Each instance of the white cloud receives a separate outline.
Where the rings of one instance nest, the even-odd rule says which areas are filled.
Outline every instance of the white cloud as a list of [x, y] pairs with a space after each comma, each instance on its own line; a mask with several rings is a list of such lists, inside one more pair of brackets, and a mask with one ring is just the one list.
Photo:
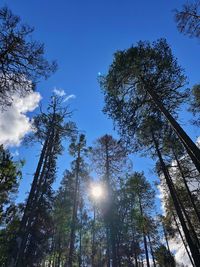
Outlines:
[[32, 123], [30, 119], [26, 114], [28, 112], [32, 111], [37, 107], [39, 102], [41, 99], [41, 95], [37, 92], [32, 92], [28, 94], [25, 97], [13, 96], [13, 102], [11, 106], [7, 108], [8, 109], [0, 113], [0, 144], [4, 144], [6, 147], [11, 146], [16, 146], [20, 145], [20, 143], [25, 134], [31, 131], [31, 123]]
[[67, 102], [69, 99], [73, 99], [77, 97], [73, 94], [70, 95], [66, 96], [66, 99], [65, 97], [64, 102]]
[[60, 89], [54, 88], [53, 92], [58, 96], [60, 96], [61, 97], [66, 95], [65, 91], [62, 89]]
[[62, 89], [60, 89], [54, 88], [53, 91], [54, 94], [61, 97], [67, 96], [64, 98], [63, 102], [67, 102], [69, 99], [73, 99], [77, 97], [73, 94], [67, 95], [66, 94], [66, 92]]
[[184, 266], [191, 267], [192, 267], [192, 265], [186, 251], [182, 242], [180, 238], [176, 237], [176, 239], [172, 238], [174, 239], [169, 240], [169, 244], [170, 248], [171, 251], [175, 251], [175, 258], [176, 262], [180, 264], [184, 264]]

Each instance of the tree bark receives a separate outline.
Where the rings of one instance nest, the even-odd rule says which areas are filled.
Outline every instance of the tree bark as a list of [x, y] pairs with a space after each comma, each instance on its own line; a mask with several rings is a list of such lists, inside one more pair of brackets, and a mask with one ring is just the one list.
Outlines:
[[94, 213], [93, 217], [94, 215], [93, 220], [93, 225], [92, 229], [93, 227], [92, 232], [92, 258], [91, 263], [92, 261], [92, 267], [96, 266], [95, 265], [94, 263], [95, 253], [95, 231], [96, 217], [96, 209], [94, 205]]
[[[107, 139], [105, 145], [106, 159], [105, 166], [106, 174], [105, 172], [106, 178], [106, 182], [109, 195], [111, 193], [110, 186], [110, 172], [109, 159], [108, 148], [108, 144]], [[107, 267], [110, 267], [110, 221], [107, 221], [106, 230], [107, 247], [107, 253], [106, 251], [107, 257]], [[107, 214], [106, 216], [108, 216]], [[108, 214], [108, 211], [107, 212]]]
[[33, 201], [35, 195], [37, 190], [39, 177], [40, 177], [40, 173], [46, 157], [49, 139], [47, 137], [47, 139], [44, 144], [36, 170], [31, 188], [25, 209], [23, 215], [20, 225], [19, 233], [18, 236], [18, 240], [19, 238], [17, 249], [17, 253], [14, 258], [14, 262], [10, 265], [14, 264], [14, 266], [20, 266], [22, 261], [28, 233], [27, 230], [27, 224], [30, 224], [30, 216], [33, 211], [32, 209]]
[[167, 234], [164, 223], [162, 223], [164, 236], [165, 238], [166, 243], [168, 252], [171, 254], [170, 247], [169, 249], [169, 244]]
[[177, 122], [172, 116], [169, 112], [164, 106], [159, 99], [159, 97], [154, 90], [150, 89], [147, 85], [146, 88], [146, 90], [151, 97], [153, 101], [159, 109], [161, 112], [166, 118], [184, 146], [199, 173], [200, 173], [200, 150]]
[[150, 247], [150, 249], [152, 257], [153, 262], [153, 266], [156, 267], [156, 264], [153, 250], [152, 244], [149, 233], [147, 235]]
[[160, 162], [163, 173], [173, 201], [175, 209], [179, 218], [181, 225], [187, 241], [189, 247], [196, 267], [199, 267], [200, 265], [200, 256], [198, 248], [193, 242], [192, 237], [191, 239], [190, 233], [185, 222], [184, 217], [182, 213], [181, 208], [179, 204], [179, 202], [175, 193], [174, 190], [173, 184], [171, 183], [171, 179], [167, 168], [166, 167], [159, 148], [158, 143], [155, 138], [153, 133], [152, 131], [152, 136], [157, 154]]
[[[151, 267], [150, 266], [148, 251], [147, 240], [145, 232], [144, 223], [144, 221], [142, 227], [143, 231], [143, 239], [145, 251], [146, 261], [147, 267]], [[141, 201], [139, 196], [139, 198], [140, 212], [143, 219], [144, 220], [143, 211]]]
[[188, 195], [189, 198], [193, 208], [195, 212], [197, 218], [199, 222], [200, 225], [200, 214], [195, 203], [192, 195], [187, 183], [185, 175], [179, 160], [175, 152], [173, 151], [174, 156], [177, 163], [178, 168], [183, 180], [185, 187], [187, 191]]
[[187, 244], [186, 244], [180, 229], [178, 223], [174, 214], [174, 213], [173, 211], [173, 216], [176, 226], [177, 229], [181, 238], [181, 239], [186, 251], [189, 258], [193, 267], [195, 267], [194, 263], [187, 247]]
[[73, 262], [74, 250], [75, 234], [77, 218], [78, 198], [77, 200], [78, 194], [79, 177], [80, 165], [80, 147], [78, 151], [78, 156], [76, 162], [76, 174], [75, 187], [75, 191], [73, 207], [73, 211], [71, 227], [70, 238], [70, 246], [69, 250], [68, 265], [65, 266], [72, 267]]

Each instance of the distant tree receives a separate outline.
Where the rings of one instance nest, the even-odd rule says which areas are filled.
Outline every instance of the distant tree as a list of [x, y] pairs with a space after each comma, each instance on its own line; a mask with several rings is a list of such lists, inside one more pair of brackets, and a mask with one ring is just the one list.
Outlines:
[[177, 24], [178, 31], [190, 37], [195, 37], [199, 38], [200, 36], [200, 2], [199, 0], [195, 0], [195, 1], [185, 3], [182, 7], [182, 10], [175, 10], [175, 20]]
[[11, 155], [8, 150], [4, 149], [2, 145], [0, 147], [0, 223], [2, 218], [4, 207], [9, 204], [12, 200], [12, 196], [17, 192], [19, 184], [19, 181], [21, 177], [21, 168], [22, 162], [14, 162]]
[[0, 8], [0, 106], [4, 108], [6, 106], [11, 104], [12, 100], [13, 94], [17, 94], [20, 96], [22, 96], [34, 89], [34, 86], [38, 79], [42, 77], [47, 78], [50, 74], [56, 70], [56, 62], [50, 63], [44, 58], [44, 45], [41, 43], [32, 40], [32, 36], [31, 35], [34, 29], [25, 24], [21, 24], [21, 20], [19, 16], [14, 15], [7, 7]]
[[195, 125], [199, 126], [200, 124], [200, 86], [199, 84], [192, 86], [191, 95], [191, 100], [189, 104], [190, 104], [189, 111], [193, 113], [193, 114], [196, 118], [192, 121], [194, 125]]
[[[70, 112], [68, 111], [68, 107], [63, 107], [62, 97], [53, 96], [49, 105], [46, 113], [42, 113], [36, 116], [34, 120], [34, 130], [29, 137], [30, 141], [38, 141], [42, 143], [42, 148], [37, 167], [36, 169], [28, 198], [26, 202], [24, 213], [21, 221], [17, 239], [16, 252], [12, 260], [11, 265], [20, 266], [28, 264], [32, 265], [34, 262], [39, 262], [41, 259], [48, 243], [48, 236], [50, 235], [51, 227], [51, 218], [50, 216], [52, 208], [52, 183], [54, 182], [56, 173], [56, 162], [58, 155], [62, 153], [63, 149], [62, 142], [63, 138], [71, 138], [74, 134], [76, 129], [74, 123], [69, 120]], [[43, 250], [41, 250], [41, 246], [43, 246]]]
[[160, 267], [175, 267], [176, 265], [174, 258], [169, 252], [165, 246], [163, 245], [162, 245], [156, 249], [155, 253], [155, 257], [157, 262]]
[[73, 200], [75, 180], [74, 174], [67, 170], [64, 173], [60, 186], [55, 195], [53, 202], [53, 207], [51, 216], [52, 216], [53, 225], [53, 229], [52, 234], [49, 238], [49, 252], [43, 260], [48, 262], [53, 265], [57, 264], [60, 267], [61, 263], [66, 261], [66, 252], [68, 249], [70, 238], [70, 231], [72, 214]]
[[80, 188], [81, 180], [85, 179], [86, 180], [88, 176], [88, 171], [87, 166], [84, 159], [88, 152], [88, 148], [86, 146], [86, 140], [85, 135], [81, 134], [76, 138], [74, 139], [70, 145], [69, 149], [71, 156], [75, 157], [72, 163], [72, 172], [75, 178], [74, 177], [74, 182], [73, 187], [74, 189], [72, 197], [72, 213], [70, 231], [70, 235], [69, 248], [68, 259], [65, 264], [66, 267], [72, 267], [73, 265], [74, 257], [76, 232], [78, 227], [78, 210], [80, 206], [80, 199], [81, 197], [80, 192]]
[[114, 221], [115, 214], [114, 201], [114, 194], [113, 192], [115, 187], [117, 187], [118, 178], [123, 171], [124, 167], [127, 167], [127, 151], [122, 142], [115, 139], [110, 135], [105, 135], [97, 139], [92, 149], [92, 161], [94, 165], [94, 169], [101, 175], [102, 179], [105, 184], [107, 192], [108, 197], [105, 203], [104, 209], [103, 214], [104, 212], [104, 219], [106, 227], [107, 245], [107, 267], [111, 266], [110, 265], [110, 260], [112, 256], [113, 265], [117, 267], [117, 261], [116, 240], [115, 229], [116, 225]]
[[133, 200], [134, 203], [135, 201], [135, 209], [139, 211], [139, 215], [137, 219], [137, 223], [142, 234], [143, 238], [143, 244], [145, 253], [146, 261], [147, 266], [150, 267], [149, 253], [148, 244], [148, 234], [150, 226], [149, 221], [150, 223], [150, 221], [149, 217], [153, 210], [154, 205], [155, 193], [152, 188], [151, 186], [142, 173], [138, 173], [136, 172], [128, 179], [127, 184], [129, 194], [132, 194]]
[[16, 237], [18, 229], [19, 229], [20, 221], [23, 212], [24, 206], [23, 204], [11, 204], [6, 210], [5, 215], [1, 224], [0, 233], [0, 266], [5, 267], [9, 266], [10, 255], [12, 254], [13, 245], [13, 241]]

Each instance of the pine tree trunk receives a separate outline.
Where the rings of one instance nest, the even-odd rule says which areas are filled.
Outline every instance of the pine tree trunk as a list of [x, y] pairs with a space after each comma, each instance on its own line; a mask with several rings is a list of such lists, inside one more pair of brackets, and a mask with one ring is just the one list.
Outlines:
[[[106, 157], [105, 168], [106, 172], [105, 174], [106, 182], [109, 194], [111, 193], [110, 186], [110, 170], [109, 161], [108, 148], [108, 144], [106, 139], [105, 147]], [[106, 251], [107, 259], [107, 267], [110, 267], [110, 221], [111, 220], [107, 221], [106, 230], [107, 247], [107, 253]], [[109, 214], [105, 215], [108, 216], [108, 215]]]
[[96, 266], [95, 265], [94, 263], [95, 253], [95, 231], [96, 217], [96, 210], [94, 205], [94, 210], [93, 221], [93, 225], [92, 229], [93, 227], [92, 232], [92, 257], [91, 261], [92, 263], [92, 267]]
[[[143, 231], [143, 239], [145, 251], [146, 261], [147, 267], [150, 267], [149, 257], [148, 253], [148, 249], [146, 236], [145, 232], [144, 223], [144, 221], [142, 227]], [[143, 219], [144, 220], [144, 218], [142, 206], [141, 201], [139, 196], [139, 198], [140, 212]]]
[[182, 128], [172, 116], [169, 112], [164, 106], [159, 99], [158, 95], [151, 89], [147, 87], [145, 88], [151, 97], [153, 101], [157, 106], [161, 112], [166, 118], [176, 133], [182, 143], [187, 151], [198, 171], [200, 174], [200, 151], [199, 149], [186, 133]]
[[175, 187], [174, 189], [177, 199], [179, 202], [181, 208], [185, 217], [186, 221], [188, 224], [188, 226], [193, 238], [194, 239], [196, 244], [199, 249], [200, 247], [200, 243], [198, 237], [191, 221], [186, 211], [184, 206], [177, 193], [176, 192]]
[[109, 230], [107, 225], [106, 229], [106, 233], [107, 245], [106, 257], [107, 255], [107, 267], [110, 267], [110, 245]]
[[20, 267], [22, 265], [22, 261], [24, 257], [24, 251], [26, 244], [27, 238], [28, 236], [27, 225], [30, 225], [30, 216], [33, 211], [32, 206], [34, 202], [33, 200], [38, 188], [38, 181], [40, 177], [40, 173], [47, 155], [48, 144], [49, 140], [48, 135], [47, 138], [44, 144], [36, 170], [31, 188], [25, 209], [23, 215], [20, 225], [20, 227], [18, 237], [19, 241], [18, 242], [17, 253], [15, 256], [14, 262], [10, 265], [15, 264], [12, 266], [18, 266]]
[[197, 219], [198, 217], [199, 225], [200, 223], [200, 214], [195, 203], [192, 195], [187, 183], [186, 178], [184, 174], [184, 172], [181, 165], [179, 160], [175, 152], [173, 151], [175, 159], [177, 163], [178, 168], [183, 179], [184, 184], [187, 191], [188, 195], [189, 198], [193, 208], [195, 212]]
[[74, 248], [75, 238], [75, 234], [77, 219], [78, 200], [78, 190], [79, 180], [80, 162], [80, 150], [79, 148], [78, 155], [76, 162], [76, 176], [75, 187], [75, 191], [73, 207], [73, 211], [71, 227], [70, 238], [70, 246], [69, 250], [68, 265], [65, 266], [70, 267], [72, 267], [74, 254]]
[[186, 251], [189, 258], [193, 267], [195, 267], [194, 263], [187, 247], [187, 244], [186, 244], [180, 229], [178, 223], [174, 214], [174, 213], [173, 211], [173, 216], [176, 226], [177, 229], [181, 238], [181, 239]]
[[162, 223], [164, 236], [165, 238], [166, 243], [168, 252], [170, 253], [168, 254], [171, 254], [170, 247], [169, 249], [169, 244], [167, 234], [164, 223]]
[[83, 266], [82, 265], [82, 222], [83, 224], [82, 219], [82, 207], [80, 212], [81, 222], [80, 221], [81, 226], [79, 232], [79, 267]]
[[147, 235], [150, 247], [150, 249], [152, 257], [153, 262], [153, 266], [156, 267], [156, 264], [153, 250], [151, 239], [149, 233]]
[[132, 240], [133, 244], [132, 250], [133, 252], [133, 257], [135, 261], [135, 267], [139, 267], [138, 264], [138, 258], [137, 260], [138, 254], [137, 256], [136, 250], [135, 243], [136, 245], [135, 238], [133, 229], [132, 227], [132, 231], [133, 241]]
[[[116, 234], [115, 230], [116, 228], [114, 224], [113, 223], [114, 214], [113, 213], [114, 207], [111, 207], [111, 212], [112, 216], [111, 214], [110, 227], [110, 234], [111, 240], [112, 256], [112, 266], [114, 266], [118, 267], [117, 255], [116, 248]], [[113, 203], [113, 200], [112, 201]]]
[[181, 208], [179, 204], [179, 202], [174, 191], [174, 188], [171, 182], [170, 176], [167, 168], [166, 167], [159, 148], [158, 143], [155, 138], [153, 133], [152, 132], [152, 136], [157, 154], [160, 162], [163, 173], [173, 201], [175, 209], [179, 218], [181, 225], [187, 241], [189, 247], [196, 267], [199, 267], [200, 265], [200, 254], [198, 248], [193, 242], [192, 237], [191, 239], [190, 233], [185, 222], [184, 217], [182, 213]]
[[53, 130], [48, 139], [49, 139], [43, 159], [43, 162], [40, 169], [40, 172], [38, 172], [36, 187], [35, 186], [34, 192], [31, 196], [31, 203], [29, 200], [29, 204], [27, 201], [27, 205], [29, 213], [27, 213], [23, 223], [25, 227], [20, 230], [23, 233], [19, 251], [17, 257], [15, 264], [16, 267], [18, 266], [21, 267], [23, 263], [22, 264], [25, 255], [24, 254], [25, 249], [27, 244], [28, 238], [30, 238], [30, 229], [32, 224], [33, 226], [34, 222], [34, 218], [37, 219], [37, 216], [35, 216], [36, 210], [39, 205], [38, 198], [39, 193], [42, 193], [42, 182], [45, 182], [44, 177], [45, 172], [48, 170], [47, 164], [48, 164], [49, 157], [52, 157], [52, 153], [54, 137], [54, 130]]

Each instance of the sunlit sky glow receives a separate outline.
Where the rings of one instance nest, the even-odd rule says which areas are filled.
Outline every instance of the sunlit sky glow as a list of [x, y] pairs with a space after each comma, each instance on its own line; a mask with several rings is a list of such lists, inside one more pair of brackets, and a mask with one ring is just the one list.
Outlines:
[[92, 184], [91, 187], [91, 194], [92, 198], [98, 200], [96, 199], [101, 199], [104, 195], [104, 191], [103, 186], [99, 183], [97, 184]]

